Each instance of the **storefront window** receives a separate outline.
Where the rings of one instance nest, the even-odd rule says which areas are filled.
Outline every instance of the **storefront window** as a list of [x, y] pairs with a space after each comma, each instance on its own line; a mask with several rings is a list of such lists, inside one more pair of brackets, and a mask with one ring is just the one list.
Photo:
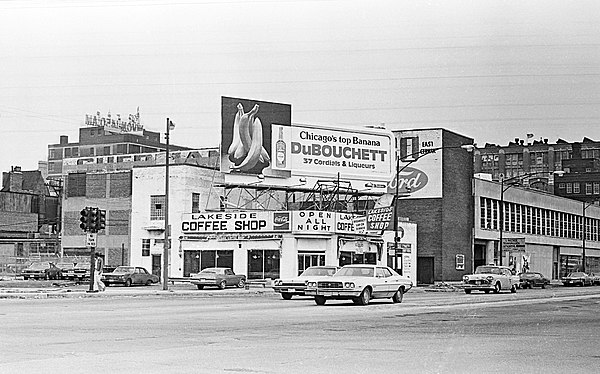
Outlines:
[[305, 253], [298, 253], [298, 276], [307, 268], [313, 266], [325, 266], [325, 254]]
[[248, 273], [247, 275], [248, 279], [263, 279], [270, 278], [272, 279], [279, 278], [280, 274], [280, 258], [278, 250], [250, 250], [248, 253]]
[[560, 255], [560, 277], [565, 277], [568, 273], [578, 271], [581, 269], [581, 256], [565, 255]]
[[350, 264], [376, 264], [376, 253], [372, 252], [360, 253], [342, 251], [340, 254], [339, 266], [342, 266]]

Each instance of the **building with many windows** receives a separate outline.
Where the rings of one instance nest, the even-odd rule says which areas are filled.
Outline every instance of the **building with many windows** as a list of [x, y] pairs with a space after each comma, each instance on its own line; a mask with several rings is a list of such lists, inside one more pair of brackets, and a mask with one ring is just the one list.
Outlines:
[[[557, 196], [532, 189], [513, 186], [505, 186], [503, 195], [501, 183], [474, 178], [475, 195], [475, 237], [473, 250], [474, 266], [491, 263], [500, 264], [513, 267], [518, 271], [528, 270], [540, 272], [556, 280], [570, 272], [582, 269], [585, 260], [585, 270], [589, 272], [600, 272], [600, 207], [593, 205], [587, 207], [579, 201]], [[501, 230], [504, 244], [504, 250], [501, 255], [500, 246]]]
[[570, 143], [560, 139], [553, 143], [549, 143], [548, 139], [533, 140], [533, 141], [516, 138], [506, 146], [501, 146], [494, 144], [487, 144], [482, 148], [477, 148], [474, 153], [474, 172], [491, 174], [493, 180], [498, 181], [502, 178], [507, 179], [531, 174], [530, 177], [523, 178], [524, 185], [545, 191], [554, 192], [554, 171], [567, 170], [572, 159], [591, 159], [600, 160], [600, 142], [585, 137], [581, 143]]

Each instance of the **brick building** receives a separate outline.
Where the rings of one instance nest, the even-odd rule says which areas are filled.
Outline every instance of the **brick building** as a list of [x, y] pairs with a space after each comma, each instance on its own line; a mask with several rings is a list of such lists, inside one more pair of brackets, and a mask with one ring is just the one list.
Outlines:
[[459, 262], [463, 261], [468, 271], [472, 262], [473, 225], [474, 213], [472, 181], [473, 171], [473, 155], [460, 146], [473, 144], [473, 139], [442, 129], [430, 129], [426, 130], [394, 131], [400, 154], [400, 181], [414, 182], [409, 190], [399, 188], [398, 217], [407, 217], [417, 224], [417, 283], [433, 283], [434, 281], [459, 280], [464, 274]]

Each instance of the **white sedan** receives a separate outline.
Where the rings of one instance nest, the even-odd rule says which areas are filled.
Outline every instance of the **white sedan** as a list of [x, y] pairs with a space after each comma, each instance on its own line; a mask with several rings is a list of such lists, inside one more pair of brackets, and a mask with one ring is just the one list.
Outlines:
[[309, 281], [304, 294], [314, 296], [317, 305], [324, 305], [327, 299], [344, 300], [352, 300], [355, 304], [364, 305], [368, 305], [371, 299], [391, 298], [395, 304], [402, 302], [404, 293], [411, 289], [413, 285], [412, 281], [408, 278], [400, 275], [390, 268], [385, 266], [361, 264], [343, 266], [337, 273], [327, 280]]

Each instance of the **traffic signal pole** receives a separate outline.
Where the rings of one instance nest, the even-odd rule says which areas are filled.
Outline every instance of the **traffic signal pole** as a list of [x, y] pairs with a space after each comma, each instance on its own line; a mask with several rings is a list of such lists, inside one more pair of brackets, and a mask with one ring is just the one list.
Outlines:
[[86, 246], [90, 254], [90, 275], [89, 288], [88, 292], [98, 292], [98, 290], [94, 290], [95, 276], [95, 256], [97, 245], [97, 232], [106, 228], [106, 211], [98, 208], [90, 207], [85, 207], [80, 213], [80, 227], [86, 234]]

